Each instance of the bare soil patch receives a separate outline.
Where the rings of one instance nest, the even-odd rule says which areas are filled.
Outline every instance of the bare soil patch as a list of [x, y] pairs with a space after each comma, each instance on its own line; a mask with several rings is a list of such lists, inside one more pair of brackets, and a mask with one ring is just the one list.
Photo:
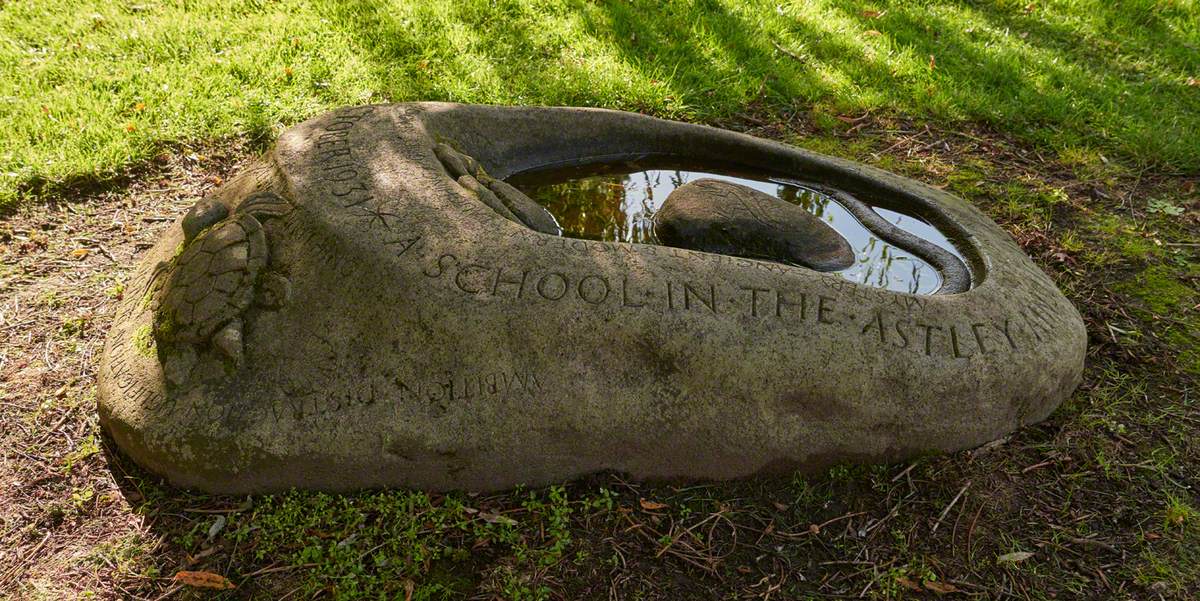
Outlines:
[[[119, 456], [100, 432], [93, 407], [96, 361], [126, 274], [159, 232], [249, 157], [236, 140], [206, 147], [174, 149], [132, 173], [121, 189], [66, 192], [63, 202], [26, 206], [0, 221], [0, 554], [0, 597], [40, 598], [278, 598], [383, 596], [393, 598], [801, 598], [1094, 598], [1191, 599], [1200, 593], [1200, 405], [1189, 357], [1196, 349], [1198, 250], [1200, 211], [1195, 194], [1198, 177], [1067, 163], [984, 129], [947, 131], [907, 121], [862, 115], [838, 117], [841, 125], [818, 127], [807, 113], [759, 118], [752, 109], [735, 127], [881, 165], [964, 195], [987, 210], [1063, 288], [1085, 315], [1091, 337], [1085, 384], [1050, 420], [979, 449], [892, 466], [835, 468], [822, 475], [691, 486], [641, 485], [607, 473], [550, 489], [489, 496], [371, 493], [339, 499], [303, 494], [248, 498], [199, 495], [172, 489]], [[218, 593], [176, 580], [181, 569], [220, 575], [238, 588]], [[388, 553], [401, 503], [414, 525], [405, 548]], [[1182, 210], [1173, 216], [1148, 211], [1146, 198], [1160, 198]], [[439, 550], [419, 557], [415, 547]]]

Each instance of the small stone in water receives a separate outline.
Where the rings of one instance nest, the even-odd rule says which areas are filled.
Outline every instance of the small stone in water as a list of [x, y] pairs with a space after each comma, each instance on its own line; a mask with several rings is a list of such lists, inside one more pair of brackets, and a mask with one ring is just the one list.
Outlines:
[[834, 271], [844, 269], [854, 264], [855, 255], [849, 243], [831, 227], [801, 208], [747, 186], [713, 179], [701, 179], [676, 188], [669, 196], [655, 216], [655, 233], [661, 242], [667, 245], [715, 253], [769, 260], [800, 265], [819, 271]]

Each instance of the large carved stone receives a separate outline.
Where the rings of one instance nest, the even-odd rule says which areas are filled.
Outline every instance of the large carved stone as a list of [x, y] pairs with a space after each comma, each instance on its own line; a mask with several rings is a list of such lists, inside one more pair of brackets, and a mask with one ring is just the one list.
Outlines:
[[[548, 482], [612, 468], [643, 478], [723, 479], [790, 469], [814, 469], [839, 461], [883, 461], [975, 446], [1047, 416], [1079, 382], [1086, 340], [1080, 315], [1000, 228], [961, 199], [890, 173], [731, 132], [603, 110], [472, 106], [423, 103], [347, 108], [289, 129], [266, 156], [198, 205], [149, 252], [129, 284], [101, 360], [98, 395], [101, 421], [121, 448], [141, 464], [177, 484], [215, 492], [242, 493], [301, 487], [335, 490], [385, 486], [482, 490]], [[917, 214], [948, 234], [967, 261], [940, 295], [916, 296], [863, 286], [801, 267], [663, 246], [597, 242], [559, 237], [552, 216], [502, 180], [529, 170], [647, 157], [726, 165], [806, 181], [853, 199]]]

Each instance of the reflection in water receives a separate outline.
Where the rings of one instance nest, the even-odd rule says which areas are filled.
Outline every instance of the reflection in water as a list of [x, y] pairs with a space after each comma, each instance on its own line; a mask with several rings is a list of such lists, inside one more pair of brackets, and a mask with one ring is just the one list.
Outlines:
[[[675, 188], [695, 179], [712, 178], [734, 182], [754, 188], [801, 207], [826, 222], [849, 241], [857, 256], [856, 264], [838, 273], [848, 280], [898, 291], [928, 295], [938, 289], [941, 279], [938, 272], [925, 262], [906, 251], [882, 241], [864, 227], [843, 207], [829, 196], [805, 187], [763, 179], [751, 179], [707, 172], [660, 169], [645, 169], [625, 173], [615, 172], [569, 179], [546, 174], [514, 177], [510, 182], [548, 209], [557, 218], [566, 236], [596, 240], [659, 244], [653, 233], [653, 215]], [[957, 255], [957, 250], [937, 229], [915, 217], [876, 207], [875, 211], [886, 220]]]

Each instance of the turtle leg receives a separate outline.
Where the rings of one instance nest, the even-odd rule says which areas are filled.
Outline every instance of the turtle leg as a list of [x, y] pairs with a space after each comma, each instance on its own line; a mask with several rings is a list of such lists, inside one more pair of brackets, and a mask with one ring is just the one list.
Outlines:
[[256, 293], [255, 300], [257, 304], [270, 309], [278, 309], [287, 303], [291, 296], [291, 285], [289, 280], [281, 274], [274, 272], [268, 272], [261, 277], [261, 282]]
[[163, 362], [163, 373], [168, 382], [176, 386], [183, 386], [188, 380], [197, 360], [197, 354], [191, 345], [181, 344], [170, 349]]
[[228, 359], [236, 366], [240, 366], [243, 355], [243, 322], [239, 319], [234, 319], [223, 327], [212, 336], [212, 344]]

